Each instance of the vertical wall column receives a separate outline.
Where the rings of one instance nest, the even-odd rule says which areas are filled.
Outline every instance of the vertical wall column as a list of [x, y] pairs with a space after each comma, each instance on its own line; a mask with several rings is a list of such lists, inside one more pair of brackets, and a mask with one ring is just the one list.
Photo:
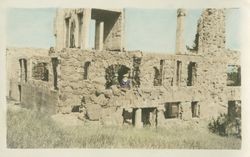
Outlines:
[[185, 50], [186, 50], [185, 46], [184, 33], [184, 25], [185, 21], [186, 11], [185, 9], [178, 9], [177, 12], [177, 23], [176, 38], [176, 54], [185, 54]]
[[58, 58], [53, 58], [51, 59], [52, 63], [53, 76], [53, 80], [54, 90], [58, 90], [58, 75], [57, 71], [58, 67]]
[[104, 31], [104, 22], [102, 21], [96, 21], [96, 25], [95, 38], [95, 49], [97, 50], [101, 50], [103, 49], [103, 45]]
[[82, 25], [81, 40], [83, 41], [79, 42], [82, 44], [78, 46], [82, 47], [81, 48], [81, 49], [85, 49], [89, 48], [89, 32], [90, 28], [91, 14], [91, 9], [84, 9], [83, 14], [83, 18], [82, 22], [83, 21]]
[[56, 16], [54, 22], [54, 29], [55, 43], [56, 41], [55, 48], [56, 50], [60, 50], [64, 48], [65, 46], [66, 48], [65, 42], [66, 44], [65, 28], [66, 30], [65, 26], [66, 27], [64, 15], [64, 10], [62, 9], [57, 9], [56, 14]]
[[135, 127], [138, 128], [142, 128], [143, 124], [142, 126], [142, 110], [143, 109], [139, 108], [135, 111]]
[[77, 34], [76, 32], [77, 38], [77, 43], [76, 41], [77, 47], [80, 47], [81, 49], [81, 44], [82, 34], [83, 20], [83, 13], [81, 12], [77, 14], [77, 24], [78, 22], [77, 27]]

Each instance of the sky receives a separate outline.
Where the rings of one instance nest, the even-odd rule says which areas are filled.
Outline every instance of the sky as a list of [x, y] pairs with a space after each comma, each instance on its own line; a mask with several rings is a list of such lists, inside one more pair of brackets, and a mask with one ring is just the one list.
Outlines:
[[[176, 21], [176, 9], [147, 9], [125, 8], [125, 48], [128, 50], [141, 50], [145, 52], [174, 53], [175, 49]], [[22, 9], [13, 8], [8, 10], [7, 15], [7, 25], [6, 29], [7, 37], [7, 47], [27, 47], [48, 48], [55, 45], [53, 30], [53, 22], [55, 15], [56, 8]], [[240, 13], [239, 9], [229, 9], [226, 13], [226, 34], [227, 40], [226, 44], [228, 48], [236, 50], [240, 48], [239, 26], [240, 20]], [[197, 22], [203, 9], [193, 9], [191, 10], [187, 10], [187, 15], [185, 19], [185, 33], [184, 31], [186, 45], [192, 46], [195, 37], [197, 26]], [[90, 39], [90, 46], [94, 46], [94, 21], [91, 22]]]

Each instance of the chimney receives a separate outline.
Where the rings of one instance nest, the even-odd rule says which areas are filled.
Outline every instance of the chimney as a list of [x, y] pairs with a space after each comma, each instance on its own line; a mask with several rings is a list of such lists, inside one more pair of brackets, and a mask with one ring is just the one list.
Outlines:
[[184, 34], [184, 21], [185, 23], [184, 19], [186, 15], [186, 10], [184, 9], [178, 9], [177, 12], [177, 22], [176, 37], [176, 54], [185, 54], [186, 49], [185, 45]]

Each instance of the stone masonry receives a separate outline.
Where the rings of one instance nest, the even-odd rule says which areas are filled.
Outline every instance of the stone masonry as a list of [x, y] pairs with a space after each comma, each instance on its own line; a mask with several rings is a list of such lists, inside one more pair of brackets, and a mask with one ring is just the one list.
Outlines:
[[[140, 51], [126, 51], [123, 46], [124, 20], [123, 10], [83, 9], [57, 9], [54, 32], [56, 41], [55, 49], [43, 50], [45, 55], [41, 56], [39, 50], [34, 49], [32, 54], [30, 49], [7, 48], [7, 68], [12, 70], [8, 76], [9, 84], [8, 89], [9, 97], [18, 100], [26, 107], [50, 114], [79, 112], [80, 118], [91, 121], [97, 121], [105, 125], [133, 125], [137, 127], [150, 126], [164, 126], [171, 120], [191, 120], [208, 119], [228, 112], [229, 104], [240, 105], [240, 84], [236, 82], [234, 86], [228, 85], [229, 67], [238, 67], [237, 75], [240, 79], [240, 52], [226, 49], [225, 44], [225, 9], [205, 9], [198, 22], [195, 46], [190, 49], [185, 49], [184, 38], [184, 22], [187, 12], [183, 9], [179, 9], [177, 14], [176, 47], [176, 55], [149, 53], [144, 53]], [[96, 20], [95, 49], [88, 49], [90, 19]], [[127, 77], [130, 82], [129, 87], [122, 87], [122, 81]], [[22, 56], [16, 56], [17, 52], [22, 52]]]

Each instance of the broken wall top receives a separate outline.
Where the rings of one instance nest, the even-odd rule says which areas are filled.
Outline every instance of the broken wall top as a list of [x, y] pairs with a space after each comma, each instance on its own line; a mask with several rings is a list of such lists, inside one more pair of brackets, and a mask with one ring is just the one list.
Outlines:
[[219, 55], [220, 53], [225, 51], [226, 36], [225, 21], [225, 9], [207, 9], [203, 11], [201, 16], [198, 22], [197, 34], [196, 37], [198, 40], [196, 39], [196, 45], [198, 45], [198, 53], [205, 55]]

